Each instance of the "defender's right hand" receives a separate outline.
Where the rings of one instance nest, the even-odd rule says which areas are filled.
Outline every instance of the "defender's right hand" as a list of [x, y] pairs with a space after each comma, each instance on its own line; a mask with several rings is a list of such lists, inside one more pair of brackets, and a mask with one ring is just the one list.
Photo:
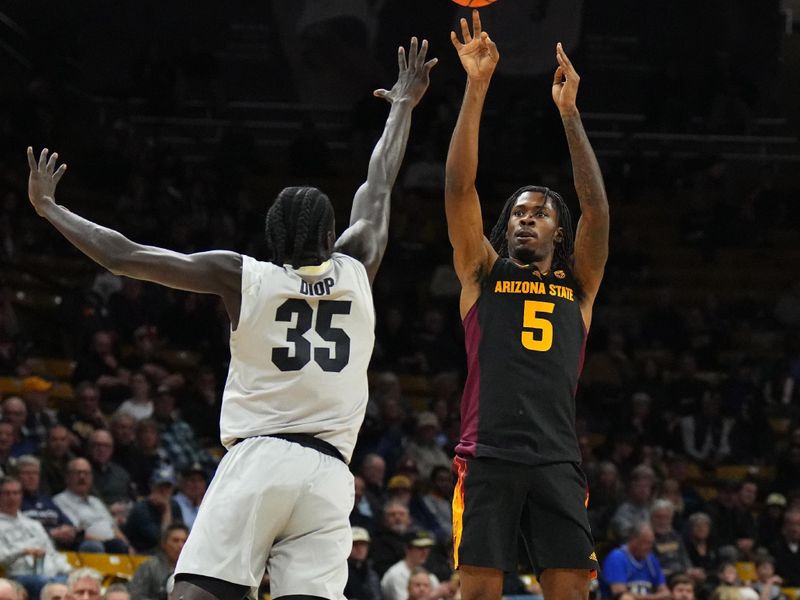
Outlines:
[[37, 165], [32, 147], [27, 147], [27, 155], [30, 171], [28, 186], [28, 193], [29, 199], [37, 213], [41, 215], [44, 204], [48, 202], [54, 202], [54, 195], [57, 184], [67, 168], [66, 164], [62, 164], [55, 170], [58, 154], [54, 153], [48, 158], [48, 148], [43, 149]]
[[459, 41], [457, 34], [451, 30], [451, 40], [457, 51], [462, 64], [469, 78], [476, 81], [488, 81], [491, 77], [499, 60], [499, 53], [496, 46], [487, 33], [482, 31], [478, 9], [472, 11], [472, 35], [466, 19], [462, 18], [460, 21], [463, 43]]

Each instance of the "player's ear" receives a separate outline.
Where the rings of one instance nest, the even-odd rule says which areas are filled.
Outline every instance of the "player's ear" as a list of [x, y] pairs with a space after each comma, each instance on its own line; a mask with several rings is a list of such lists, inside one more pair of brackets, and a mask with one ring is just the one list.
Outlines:
[[557, 243], [562, 243], [564, 239], [564, 235], [563, 228], [559, 226], [556, 230], [554, 237], [554, 241]]

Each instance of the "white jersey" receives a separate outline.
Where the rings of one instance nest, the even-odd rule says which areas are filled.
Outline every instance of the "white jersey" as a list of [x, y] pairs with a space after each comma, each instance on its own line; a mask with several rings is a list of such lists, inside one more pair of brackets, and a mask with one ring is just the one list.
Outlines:
[[336, 252], [322, 265], [295, 269], [289, 266], [281, 267], [243, 255], [240, 321], [230, 340], [231, 360], [223, 397], [220, 427], [222, 444], [229, 449], [239, 438], [273, 434], [300, 433], [313, 435], [335, 446], [349, 462], [364, 415], [368, 396], [367, 370], [373, 349], [375, 318], [371, 289], [365, 268], [358, 260]]

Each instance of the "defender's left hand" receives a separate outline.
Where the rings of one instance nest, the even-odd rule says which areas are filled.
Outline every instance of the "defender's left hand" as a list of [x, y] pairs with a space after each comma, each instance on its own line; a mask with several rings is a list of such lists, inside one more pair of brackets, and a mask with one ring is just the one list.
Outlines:
[[561, 43], [559, 42], [556, 47], [556, 58], [559, 65], [555, 71], [552, 89], [552, 97], [562, 117], [577, 113], [576, 99], [580, 78], [578, 74], [564, 51]]
[[401, 45], [398, 51], [399, 72], [397, 81], [390, 90], [378, 89], [373, 92], [374, 96], [383, 98], [392, 103], [403, 100], [409, 100], [412, 106], [416, 106], [423, 96], [428, 88], [430, 71], [439, 61], [435, 58], [425, 61], [428, 48], [428, 41], [424, 39], [418, 51], [418, 42], [416, 37], [412, 37], [407, 60], [405, 50]]

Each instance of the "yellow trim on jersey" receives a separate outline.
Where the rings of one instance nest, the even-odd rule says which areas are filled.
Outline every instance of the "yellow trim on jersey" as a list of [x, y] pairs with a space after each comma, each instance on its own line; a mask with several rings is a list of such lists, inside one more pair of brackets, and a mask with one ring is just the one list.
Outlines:
[[463, 529], [464, 497], [464, 480], [467, 468], [466, 460], [456, 456], [455, 463], [458, 475], [457, 482], [454, 489], [452, 505], [453, 531], [453, 550], [454, 568], [457, 569], [459, 565], [459, 549], [462, 537]]

